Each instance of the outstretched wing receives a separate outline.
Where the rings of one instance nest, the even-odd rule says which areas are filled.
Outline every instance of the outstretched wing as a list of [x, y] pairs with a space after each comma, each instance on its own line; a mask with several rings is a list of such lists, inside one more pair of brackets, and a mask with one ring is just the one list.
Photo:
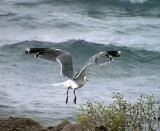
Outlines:
[[66, 76], [70, 78], [73, 78], [74, 70], [73, 72], [72, 59], [72, 55], [69, 53], [65, 51], [59, 49], [47, 48], [29, 48], [31, 49], [26, 49], [26, 53], [32, 54], [36, 54], [35, 57], [45, 60], [53, 62], [57, 62], [56, 61], [60, 64], [61, 68], [61, 72], [60, 70], [62, 76]]
[[96, 64], [100, 66], [103, 65], [104, 65], [111, 62], [113, 59], [113, 57], [120, 57], [120, 55], [121, 51], [104, 51], [102, 52], [101, 52], [91, 57], [87, 62], [87, 63], [77, 75], [76, 75], [74, 79], [83, 79], [85, 75], [85, 72], [88, 66], [92, 64]]

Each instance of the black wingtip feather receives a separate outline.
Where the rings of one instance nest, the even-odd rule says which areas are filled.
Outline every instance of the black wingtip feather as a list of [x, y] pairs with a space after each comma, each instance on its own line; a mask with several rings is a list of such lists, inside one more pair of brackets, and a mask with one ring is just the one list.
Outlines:
[[26, 49], [26, 53], [28, 53], [29, 54], [42, 52], [48, 49], [49, 48], [28, 48], [30, 49]]
[[120, 55], [121, 51], [106, 51], [107, 54], [112, 56], [113, 57], [120, 57]]
[[39, 58], [39, 54], [36, 54], [35, 57], [38, 58]]

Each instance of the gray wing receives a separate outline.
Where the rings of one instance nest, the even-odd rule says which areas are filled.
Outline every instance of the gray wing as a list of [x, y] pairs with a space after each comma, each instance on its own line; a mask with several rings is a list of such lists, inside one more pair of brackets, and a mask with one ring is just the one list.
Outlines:
[[66, 76], [70, 78], [73, 78], [74, 71], [73, 70], [72, 59], [72, 55], [69, 53], [65, 51], [59, 49], [47, 48], [29, 48], [31, 49], [26, 49], [26, 53], [32, 54], [36, 54], [35, 56], [38, 58], [49, 61], [53, 62], [57, 62], [56, 61], [60, 64], [61, 68], [61, 72], [60, 70], [62, 76]]
[[82, 69], [74, 78], [74, 80], [82, 80], [83, 81], [84, 80], [85, 72], [87, 68], [90, 64], [86, 65], [82, 68]]
[[120, 55], [121, 51], [104, 51], [102, 52], [101, 52], [91, 57], [87, 62], [87, 63], [77, 75], [76, 75], [74, 79], [83, 79], [85, 75], [85, 72], [88, 66], [92, 64], [96, 64], [100, 66], [103, 65], [104, 65], [111, 62], [113, 59], [113, 57], [120, 57]]

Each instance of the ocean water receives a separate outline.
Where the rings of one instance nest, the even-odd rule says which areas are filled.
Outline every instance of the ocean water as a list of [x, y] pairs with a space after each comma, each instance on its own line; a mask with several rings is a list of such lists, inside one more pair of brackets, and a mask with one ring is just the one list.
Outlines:
[[[160, 13], [160, 0], [70, 0], [1, 0], [0, 3], [0, 118], [5, 118], [10, 116], [23, 117], [30, 117], [38, 121], [43, 125], [54, 125], [64, 119], [67, 119], [73, 122], [80, 106], [88, 101], [98, 101], [103, 102], [107, 105], [114, 101], [112, 92], [119, 92], [123, 94], [124, 98], [134, 103], [139, 95], [143, 93], [146, 97], [154, 94], [156, 100], [160, 101]], [[58, 63], [51, 63], [37, 59], [32, 55], [25, 54], [25, 49], [31, 47], [44, 47], [59, 48], [67, 51], [73, 54], [73, 62], [75, 71], [79, 72], [87, 60], [93, 55], [101, 51], [110, 50], [118, 50], [122, 51], [121, 57], [114, 59], [111, 63], [104, 66], [92, 66], [87, 69], [86, 75], [90, 81], [85, 86], [77, 91], [77, 104], [72, 103], [74, 96], [71, 89], [69, 92], [69, 103], [65, 105], [66, 93], [66, 89], [51, 86], [51, 84], [65, 81], [67, 78], [59, 76], [59, 72], [60, 68]]]

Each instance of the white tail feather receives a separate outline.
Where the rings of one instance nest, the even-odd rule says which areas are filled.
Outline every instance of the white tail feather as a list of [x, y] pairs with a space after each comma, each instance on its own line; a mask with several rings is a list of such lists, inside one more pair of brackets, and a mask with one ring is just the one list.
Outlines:
[[57, 86], [64, 85], [62, 83], [58, 83], [56, 84], [52, 84], [52, 86]]
[[52, 86], [61, 86], [65, 88], [67, 88], [66, 84], [65, 83], [65, 82], [62, 83], [52, 84]]
[[78, 86], [75, 82], [71, 80], [68, 80], [62, 83], [52, 84], [52, 86], [63, 86], [65, 88], [70, 88], [68, 87], [74, 88], [78, 88]]

